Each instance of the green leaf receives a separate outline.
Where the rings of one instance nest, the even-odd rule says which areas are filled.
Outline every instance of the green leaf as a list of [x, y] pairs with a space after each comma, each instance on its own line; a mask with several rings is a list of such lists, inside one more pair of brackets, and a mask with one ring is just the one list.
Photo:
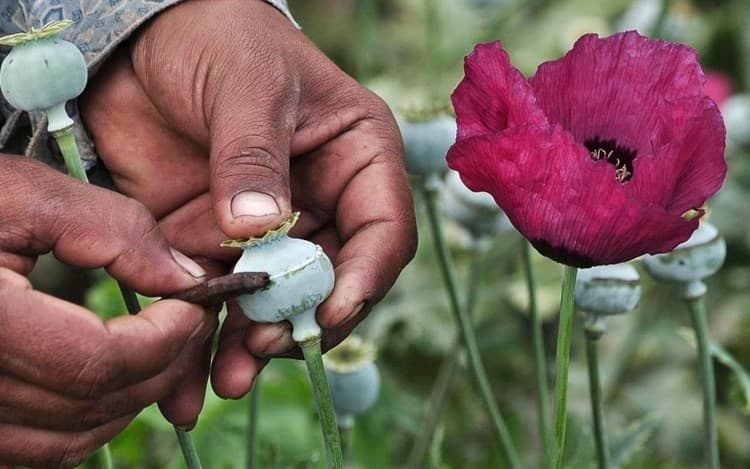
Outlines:
[[[714, 341], [710, 341], [709, 348], [711, 355], [717, 360], [731, 370], [734, 374], [736, 386], [738, 386], [740, 395], [737, 400], [740, 411], [747, 415], [750, 415], [750, 375], [746, 369], [724, 347]], [[695, 339], [692, 331], [686, 328], [682, 328], [678, 333], [695, 348]]]
[[635, 421], [624, 430], [616, 436], [610, 446], [611, 456], [611, 460], [614, 467], [621, 467], [627, 464], [638, 452], [642, 451], [646, 443], [654, 433], [659, 424], [659, 419], [654, 415], [648, 415]]

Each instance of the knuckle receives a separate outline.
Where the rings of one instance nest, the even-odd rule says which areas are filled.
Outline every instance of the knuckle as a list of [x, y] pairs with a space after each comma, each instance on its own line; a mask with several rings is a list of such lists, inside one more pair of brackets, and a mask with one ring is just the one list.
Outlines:
[[246, 179], [250, 177], [254, 178], [256, 183], [277, 183], [282, 177], [284, 164], [275, 155], [273, 149], [262, 143], [251, 145], [231, 145], [226, 148], [216, 166], [214, 176], [221, 179], [230, 178], [230, 179], [239, 178]]
[[63, 469], [72, 468], [77, 466], [87, 459], [96, 449], [92, 439], [85, 434], [83, 435], [75, 435], [70, 438], [63, 448], [57, 459], [52, 467]]
[[81, 398], [95, 401], [102, 398], [110, 389], [117, 374], [111, 358], [111, 354], [107, 352], [108, 348], [105, 346], [94, 347], [88, 355], [88, 357], [81, 367], [77, 375], [74, 380], [74, 386], [77, 391], [76, 396]]

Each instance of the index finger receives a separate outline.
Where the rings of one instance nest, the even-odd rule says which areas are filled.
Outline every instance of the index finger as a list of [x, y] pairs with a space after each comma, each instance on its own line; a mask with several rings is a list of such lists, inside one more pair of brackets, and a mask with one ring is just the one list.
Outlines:
[[337, 158], [338, 154], [350, 157], [348, 164], [338, 164], [339, 170], [352, 173], [339, 179], [348, 181], [341, 189], [335, 211], [335, 223], [341, 243], [341, 248], [333, 261], [336, 271], [336, 280], [333, 292], [318, 310], [318, 320], [323, 328], [335, 328], [362, 311], [367, 304], [372, 304], [380, 300], [395, 282], [402, 269], [413, 257], [416, 250], [417, 236], [412, 197], [403, 163], [403, 149], [395, 122], [386, 109], [382, 118], [365, 120], [357, 124], [349, 131], [319, 150], [328, 155], [310, 155], [314, 158]]

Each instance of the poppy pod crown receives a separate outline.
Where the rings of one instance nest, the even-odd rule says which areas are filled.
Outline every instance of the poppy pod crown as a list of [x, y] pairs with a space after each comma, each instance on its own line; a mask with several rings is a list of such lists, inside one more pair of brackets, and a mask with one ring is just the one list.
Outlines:
[[698, 218], [687, 220], [681, 216], [692, 208], [698, 210], [720, 187], [728, 170], [724, 158], [725, 128], [716, 104], [704, 94], [704, 77], [693, 48], [660, 40], [651, 40], [633, 31], [602, 38], [594, 34], [584, 35], [563, 58], [540, 65], [535, 75], [527, 80], [512, 64], [500, 42], [478, 45], [465, 60], [465, 76], [451, 97], [457, 115], [458, 137], [447, 156], [449, 166], [459, 172], [466, 185], [473, 190], [489, 192], [514, 225], [544, 255], [562, 263], [578, 267], [625, 262], [643, 254], [668, 252], [688, 238], [698, 225]]

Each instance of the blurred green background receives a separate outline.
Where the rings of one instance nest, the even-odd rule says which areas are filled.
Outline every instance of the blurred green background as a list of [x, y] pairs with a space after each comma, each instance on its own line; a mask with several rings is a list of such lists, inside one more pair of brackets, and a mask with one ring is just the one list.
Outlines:
[[[748, 91], [750, 82], [750, 3], [746, 0], [601, 1], [593, 0], [292, 0], [288, 2], [307, 35], [343, 69], [385, 98], [396, 112], [446, 106], [450, 92], [462, 76], [462, 58], [478, 42], [501, 38], [515, 65], [529, 76], [540, 62], [560, 57], [583, 32], [598, 32], [603, 35], [631, 28], [688, 44], [698, 49], [704, 69], [726, 74], [736, 95]], [[701, 395], [695, 350], [681, 332], [691, 324], [676, 289], [656, 284], [643, 272], [644, 294], [637, 312], [609, 320], [609, 330], [602, 341], [603, 378], [608, 392], [607, 422], [612, 443], [627, 468], [685, 468], [702, 466]], [[457, 352], [453, 345], [456, 332], [436, 264], [429, 233], [422, 229], [418, 257], [404, 272], [396, 286], [357, 332], [377, 344], [383, 385], [377, 406], [357, 420], [353, 445], [353, 466], [368, 468], [398, 467], [406, 462], [425, 409], [427, 397], [444, 357]], [[521, 237], [512, 231], [500, 236], [477, 261], [465, 247], [466, 233], [446, 221], [462, 276], [466, 277], [470, 263], [480, 261], [482, 270], [475, 324], [482, 352], [500, 408], [509, 420], [513, 437], [528, 467], [537, 467], [541, 456], [536, 420], [534, 380], [520, 256]], [[728, 241], [727, 265], [709, 283], [709, 318], [712, 337], [748, 369], [750, 361], [750, 246], [747, 222], [750, 218], [750, 119], [750, 110], [741, 109], [730, 126], [730, 176], [722, 191], [711, 203], [711, 221], [719, 227]], [[324, 468], [324, 456], [311, 393], [301, 362], [275, 359], [262, 373], [257, 468]], [[429, 468], [498, 468], [505, 467], [490, 424], [466, 370], [462, 367], [442, 418], [429, 457]], [[244, 468], [248, 400], [224, 401], [209, 393], [201, 420], [193, 433], [205, 468]], [[117, 468], [175, 468], [184, 467], [171, 428], [154, 407], [145, 410], [111, 445]], [[719, 433], [723, 468], [750, 468], [750, 418], [747, 397], [749, 379], [717, 361]], [[576, 324], [570, 379], [569, 467], [594, 467], [582, 327]], [[85, 294], [86, 304], [105, 317], [125, 312], [113, 283], [96, 274], [76, 276], [82, 284], [72, 287], [47, 258], [34, 273], [37, 286], [76, 299], [82, 285], [94, 284]], [[560, 267], [538, 257], [541, 308], [545, 314], [546, 348], [552, 363], [560, 282]], [[419, 199], [420, 228], [426, 227]]]

